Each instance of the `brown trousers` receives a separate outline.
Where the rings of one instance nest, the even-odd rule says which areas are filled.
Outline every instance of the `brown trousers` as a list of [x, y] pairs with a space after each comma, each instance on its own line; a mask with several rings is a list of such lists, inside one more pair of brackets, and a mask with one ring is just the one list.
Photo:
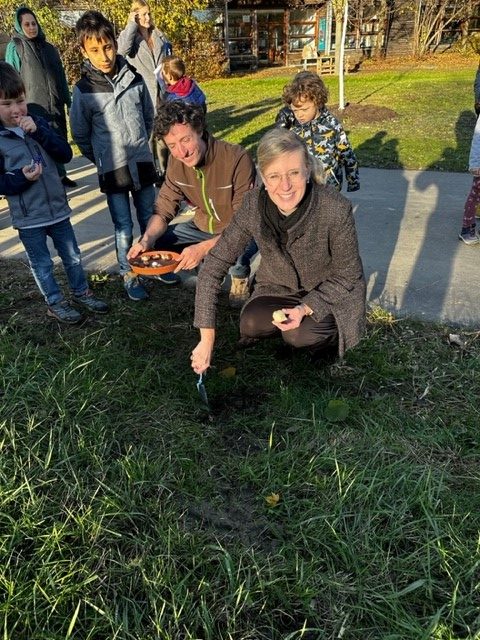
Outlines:
[[280, 335], [285, 342], [295, 348], [305, 347], [316, 351], [335, 346], [338, 341], [338, 331], [333, 315], [329, 314], [319, 322], [308, 316], [304, 317], [298, 328], [286, 331], [281, 331], [271, 323], [273, 311], [283, 308], [291, 308], [302, 302], [301, 296], [290, 295], [292, 296], [259, 296], [246, 303], [242, 310], [240, 320], [240, 333], [242, 338], [264, 338]]

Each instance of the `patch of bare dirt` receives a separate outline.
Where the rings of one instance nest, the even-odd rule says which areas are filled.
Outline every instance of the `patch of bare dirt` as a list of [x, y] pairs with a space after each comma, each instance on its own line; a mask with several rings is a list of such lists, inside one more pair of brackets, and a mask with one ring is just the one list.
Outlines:
[[329, 110], [341, 121], [345, 122], [349, 125], [366, 124], [388, 120], [397, 117], [397, 113], [390, 108], [374, 105], [352, 103], [348, 103], [342, 111], [338, 110], [338, 105], [328, 105]]

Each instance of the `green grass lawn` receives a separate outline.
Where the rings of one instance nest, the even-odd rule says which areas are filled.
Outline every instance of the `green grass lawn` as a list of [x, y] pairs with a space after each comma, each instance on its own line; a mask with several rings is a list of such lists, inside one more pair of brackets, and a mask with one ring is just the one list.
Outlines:
[[68, 329], [46, 319], [44, 309], [25, 266], [4, 269], [0, 289], [1, 344], [0, 527], [0, 621], [2, 640], [336, 640], [475, 640], [480, 635], [479, 594], [480, 587], [479, 514], [480, 451], [478, 393], [480, 346], [477, 333], [463, 335], [464, 349], [448, 344], [448, 328], [395, 320], [383, 312], [373, 311], [366, 337], [341, 365], [312, 368], [305, 354], [279, 360], [276, 341], [265, 341], [248, 350], [237, 350], [238, 312], [220, 305], [220, 335], [215, 362], [206, 382], [215, 417], [209, 422], [198, 397], [188, 356], [198, 337], [192, 326], [193, 293], [154, 286], [149, 304], [134, 304], [123, 298], [119, 279], [93, 284], [112, 304], [112, 313]]
[[[345, 111], [344, 124], [362, 166], [371, 167], [467, 171], [469, 150], [475, 121], [473, 109], [473, 82], [476, 64], [472, 61], [472, 69], [455, 69], [447, 70], [427, 69], [349, 74], [345, 78], [345, 102], [354, 105], [386, 107], [392, 111], [394, 116], [369, 122], [352, 123], [348, 115], [348, 105]], [[259, 78], [251, 75], [201, 83], [208, 98], [208, 122], [213, 133], [229, 141], [238, 143], [254, 151], [260, 136], [273, 125], [276, 114], [281, 107], [282, 88], [294, 76], [290, 74]], [[329, 106], [338, 105], [338, 79], [327, 75], [324, 79], [330, 93]]]
[[[188, 356], [198, 337], [192, 326], [193, 292], [153, 287], [149, 304], [133, 304], [124, 298], [119, 278], [93, 278], [92, 286], [112, 304], [111, 314], [68, 329], [46, 319], [44, 305], [24, 264], [1, 262], [0, 305], [0, 627], [3, 640], [480, 640], [480, 554], [479, 521], [480, 452], [478, 386], [480, 371], [480, 343], [476, 331], [461, 335], [462, 347], [449, 343], [450, 328], [396, 320], [380, 310], [372, 310], [366, 338], [339, 364], [313, 368], [305, 354], [281, 360], [276, 341], [265, 341], [248, 350], [237, 349], [238, 312], [221, 303], [219, 337], [214, 365], [205, 379], [215, 419], [210, 422], [198, 396]], [[391, 108], [395, 117], [369, 123], [345, 124], [362, 166], [465, 171], [473, 126], [472, 89], [474, 69], [355, 73], [346, 78], [347, 102]], [[288, 76], [265, 78], [250, 76], [201, 83], [209, 99], [208, 125], [215, 134], [254, 150], [261, 134], [272, 126]], [[332, 105], [338, 102], [335, 78], [327, 78]]]

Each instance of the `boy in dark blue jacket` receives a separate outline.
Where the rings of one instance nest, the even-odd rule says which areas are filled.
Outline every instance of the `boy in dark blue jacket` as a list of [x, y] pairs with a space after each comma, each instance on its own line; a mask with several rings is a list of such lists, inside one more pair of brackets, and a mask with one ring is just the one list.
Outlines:
[[51, 237], [63, 264], [74, 301], [97, 313], [106, 313], [109, 305], [93, 296], [90, 290], [82, 267], [80, 253], [70, 220], [71, 210], [54, 162], [69, 162], [73, 156], [69, 144], [40, 117], [28, 115], [24, 84], [18, 72], [6, 62], [0, 62], [0, 193], [7, 197], [13, 226], [18, 232], [25, 249], [33, 276], [47, 304], [47, 314], [64, 323], [73, 324], [79, 322], [84, 316], [66, 301], [54, 277], [53, 264], [47, 244], [47, 237]]

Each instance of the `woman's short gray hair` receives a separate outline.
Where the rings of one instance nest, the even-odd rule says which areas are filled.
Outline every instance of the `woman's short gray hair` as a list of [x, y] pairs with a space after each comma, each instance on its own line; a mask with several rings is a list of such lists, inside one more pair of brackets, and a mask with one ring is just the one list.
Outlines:
[[309, 170], [309, 174], [312, 180], [318, 184], [326, 184], [326, 178], [322, 163], [315, 157], [310, 154], [304, 140], [288, 129], [277, 127], [264, 134], [260, 140], [257, 151], [257, 161], [260, 172], [263, 175], [270, 164], [276, 160], [280, 155], [301, 150], [304, 158], [305, 164]]

